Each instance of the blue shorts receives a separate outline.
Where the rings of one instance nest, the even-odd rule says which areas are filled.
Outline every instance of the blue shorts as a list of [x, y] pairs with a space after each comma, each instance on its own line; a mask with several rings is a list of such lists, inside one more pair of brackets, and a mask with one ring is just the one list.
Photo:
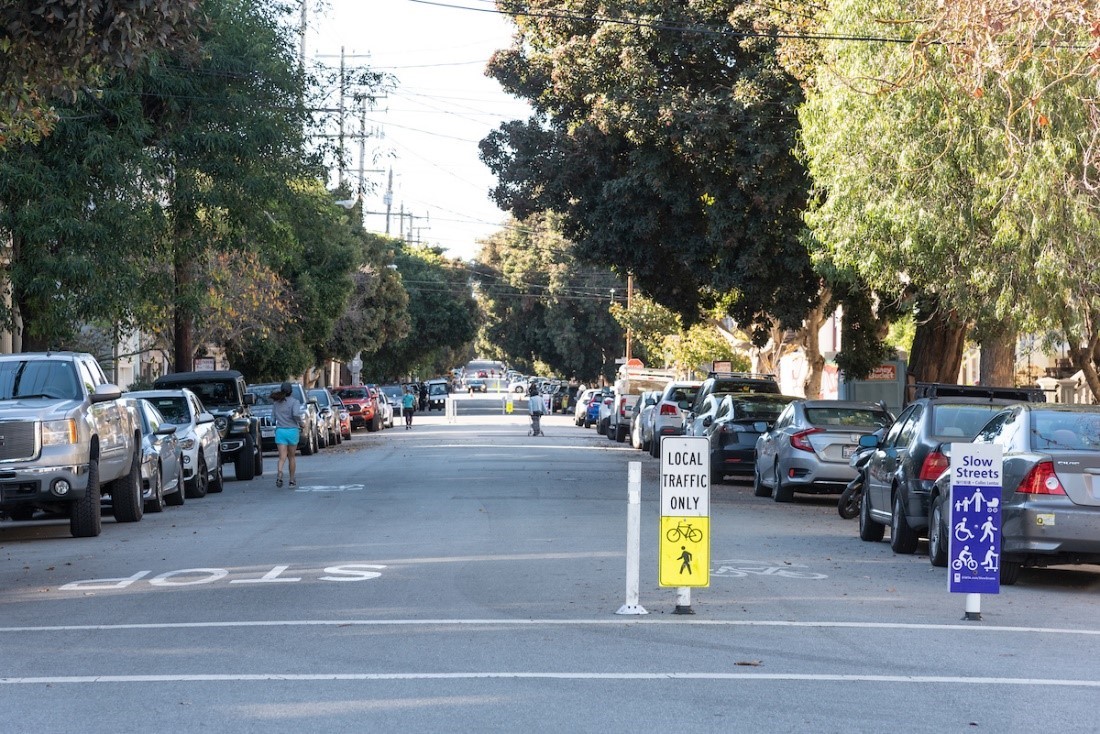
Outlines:
[[275, 441], [276, 445], [282, 445], [295, 446], [299, 443], [300, 433], [298, 428], [279, 427], [275, 429]]

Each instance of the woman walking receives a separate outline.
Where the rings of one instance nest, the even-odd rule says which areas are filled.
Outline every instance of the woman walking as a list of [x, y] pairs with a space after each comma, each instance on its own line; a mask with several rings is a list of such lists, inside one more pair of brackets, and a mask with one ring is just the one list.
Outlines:
[[402, 399], [402, 411], [405, 422], [406, 431], [411, 429], [413, 417], [415, 411], [416, 399], [411, 390], [407, 389]]
[[302, 404], [292, 395], [292, 384], [284, 381], [278, 390], [272, 393], [273, 407], [273, 416], [275, 424], [275, 437], [278, 453], [276, 487], [282, 487], [284, 462], [288, 465], [289, 487], [296, 487], [296, 452], [300, 437], [300, 431], [302, 427]]

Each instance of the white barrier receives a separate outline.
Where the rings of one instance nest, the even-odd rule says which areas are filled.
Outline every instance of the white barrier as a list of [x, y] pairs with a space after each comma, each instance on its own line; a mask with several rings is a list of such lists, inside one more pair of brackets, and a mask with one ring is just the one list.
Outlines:
[[639, 604], [640, 572], [640, 505], [641, 483], [641, 462], [631, 461], [628, 465], [628, 515], [626, 565], [626, 603], [615, 613], [621, 615], [644, 615], [649, 613]]

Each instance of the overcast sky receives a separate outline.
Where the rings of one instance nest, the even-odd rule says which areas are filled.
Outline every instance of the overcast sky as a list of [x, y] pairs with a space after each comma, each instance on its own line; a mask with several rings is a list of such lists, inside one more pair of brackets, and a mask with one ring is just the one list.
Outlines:
[[[349, 65], [365, 65], [394, 74], [398, 81], [397, 88], [368, 114], [368, 127], [382, 133], [368, 144], [367, 169], [394, 169], [393, 215], [390, 222], [391, 234], [398, 234], [398, 210], [401, 205], [418, 217], [413, 223], [422, 241], [446, 248], [452, 256], [471, 259], [477, 250], [476, 240], [497, 230], [507, 217], [489, 199], [488, 192], [495, 179], [479, 159], [477, 143], [504, 120], [527, 118], [530, 108], [501, 91], [497, 83], [484, 75], [485, 63], [495, 50], [509, 46], [513, 27], [508, 19], [495, 13], [450, 8], [402, 0], [309, 0], [309, 29], [306, 39], [307, 57], [337, 66], [342, 45]], [[367, 196], [367, 210], [382, 212], [386, 173], [368, 173], [366, 179], [375, 189]], [[491, 0], [440, 0], [445, 4], [492, 10]], [[365, 224], [370, 231], [385, 231], [385, 216], [368, 214]], [[357, 177], [358, 150], [351, 157], [353, 176]], [[373, 153], [382, 157], [372, 162]]]

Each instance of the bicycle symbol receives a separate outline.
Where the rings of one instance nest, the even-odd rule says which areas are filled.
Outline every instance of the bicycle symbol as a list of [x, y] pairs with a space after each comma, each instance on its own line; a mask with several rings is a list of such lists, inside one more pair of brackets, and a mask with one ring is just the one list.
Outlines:
[[736, 578], [743, 578], [751, 575], [810, 580], [819, 580], [828, 578], [827, 575], [806, 570], [802, 564], [785, 564], [781, 566], [749, 560], [739, 559], [729, 559], [715, 563], [720, 564], [717, 569], [712, 571], [712, 575]]
[[965, 562], [966, 567], [971, 571], [976, 571], [978, 564], [976, 560], [972, 558], [968, 558], [964, 560], [961, 558], [957, 558], [952, 561], [952, 569], [957, 570], [961, 570]]
[[695, 543], [701, 542], [703, 538], [703, 534], [702, 530], [695, 528], [690, 524], [681, 522], [675, 527], [668, 530], [666, 534], [666, 538], [668, 542], [678, 542], [682, 538], [690, 542]]

